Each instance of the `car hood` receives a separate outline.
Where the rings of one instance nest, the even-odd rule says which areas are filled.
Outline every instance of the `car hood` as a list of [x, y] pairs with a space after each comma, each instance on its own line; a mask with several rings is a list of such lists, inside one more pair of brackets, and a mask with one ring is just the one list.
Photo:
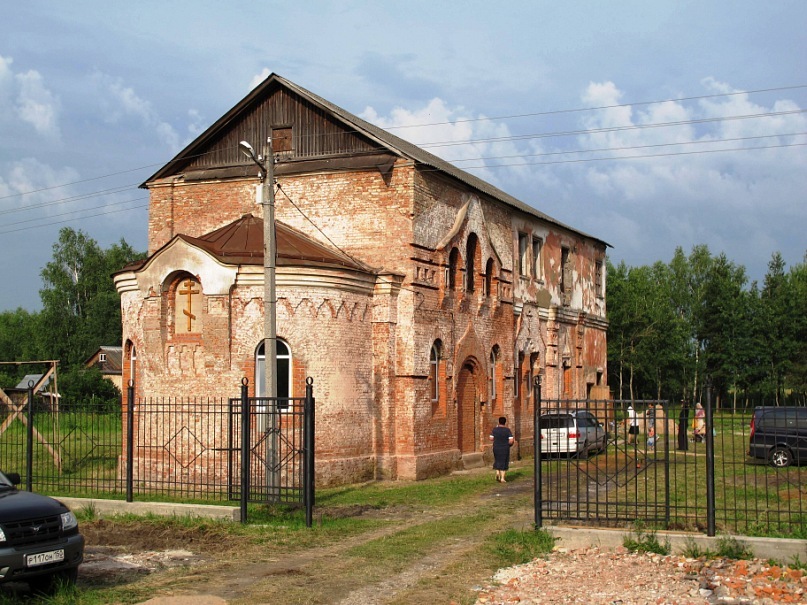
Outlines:
[[0, 523], [13, 522], [34, 518], [56, 515], [69, 511], [66, 506], [53, 498], [30, 492], [13, 489], [0, 491]]

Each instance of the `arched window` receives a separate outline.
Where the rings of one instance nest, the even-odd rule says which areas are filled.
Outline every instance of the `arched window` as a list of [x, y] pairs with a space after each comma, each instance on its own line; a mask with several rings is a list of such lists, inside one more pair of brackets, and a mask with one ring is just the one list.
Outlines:
[[442, 355], [442, 343], [438, 338], [431, 347], [430, 356], [430, 371], [429, 376], [431, 401], [436, 402], [439, 400], [440, 386], [440, 363]]
[[490, 354], [489, 375], [489, 390], [491, 403], [492, 402], [496, 401], [497, 397], [498, 366], [499, 358], [499, 350], [498, 345], [493, 347]]
[[448, 288], [452, 290], [456, 289], [459, 266], [459, 251], [455, 246], [451, 251], [449, 257], [449, 264], [447, 278]]
[[524, 353], [519, 351], [516, 356], [517, 361], [514, 370], [514, 398], [517, 402], [521, 402], [522, 392], [523, 371], [524, 359]]
[[490, 297], [494, 294], [492, 292], [493, 282], [494, 262], [492, 258], [489, 258], [486, 264], [485, 272], [484, 289], [484, 293], [486, 297]]
[[466, 246], [466, 264], [465, 287], [466, 291], [473, 292], [475, 288], [475, 278], [476, 274], [475, 265], [475, 259], [477, 254], [478, 242], [477, 236], [473, 233], [471, 233], [468, 238]]
[[[292, 385], [291, 375], [292, 359], [290, 349], [287, 343], [280, 339], [276, 339], [276, 359], [277, 399], [286, 399], [293, 396], [291, 387]], [[266, 380], [265, 367], [265, 342], [263, 340], [256, 349], [255, 364], [255, 397], [264, 397], [266, 392], [265, 378]], [[288, 407], [288, 401], [281, 401], [278, 405], [283, 408]]]

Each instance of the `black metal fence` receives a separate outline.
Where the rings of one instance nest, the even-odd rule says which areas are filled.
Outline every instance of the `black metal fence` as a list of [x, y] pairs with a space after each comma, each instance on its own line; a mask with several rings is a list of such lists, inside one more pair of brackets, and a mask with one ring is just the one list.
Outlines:
[[[638, 521], [654, 528], [703, 532], [714, 536], [716, 532], [807, 537], [807, 464], [776, 468], [765, 458], [753, 458], [748, 455], [753, 410], [711, 409], [711, 402], [705, 401], [702, 409], [683, 402], [643, 401], [539, 400], [536, 406], [536, 423], [543, 438], [536, 439], [535, 448], [542, 453], [536, 464], [536, 522], [539, 526], [545, 519], [610, 527], [626, 527]], [[604, 443], [580, 445], [576, 435], [572, 446], [565, 430], [567, 441], [562, 447], [552, 440], [559, 431], [550, 430], [552, 414], [567, 410], [588, 412], [596, 418], [604, 437]], [[586, 432], [575, 429], [596, 442], [598, 431], [590, 429]]]
[[32, 392], [0, 410], [0, 470], [19, 472], [26, 490], [68, 496], [134, 500], [173, 499], [204, 502], [240, 502], [244, 520], [248, 501], [305, 505], [308, 521], [314, 497], [314, 409], [313, 382], [308, 378], [305, 398], [248, 398], [246, 381], [241, 386], [240, 398], [134, 398], [134, 389], [128, 388], [122, 408], [113, 410], [90, 403], [78, 405], [30, 405], [34, 400]]

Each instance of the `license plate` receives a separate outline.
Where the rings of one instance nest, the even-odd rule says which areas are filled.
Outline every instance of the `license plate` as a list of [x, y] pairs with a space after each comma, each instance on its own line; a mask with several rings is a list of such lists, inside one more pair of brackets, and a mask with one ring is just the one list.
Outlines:
[[51, 551], [29, 555], [26, 558], [26, 567], [32, 567], [39, 566], [62, 561], [64, 560], [65, 554], [63, 549], [59, 549], [57, 550]]

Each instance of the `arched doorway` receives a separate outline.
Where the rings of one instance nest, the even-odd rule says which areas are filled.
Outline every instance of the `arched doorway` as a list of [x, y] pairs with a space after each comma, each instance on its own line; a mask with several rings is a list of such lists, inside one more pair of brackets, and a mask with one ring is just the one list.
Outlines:
[[457, 391], [458, 426], [458, 447], [461, 454], [473, 453], [479, 449], [479, 424], [478, 420], [480, 396], [481, 391], [478, 384], [479, 374], [478, 366], [472, 359], [468, 359], [463, 364], [458, 376]]

